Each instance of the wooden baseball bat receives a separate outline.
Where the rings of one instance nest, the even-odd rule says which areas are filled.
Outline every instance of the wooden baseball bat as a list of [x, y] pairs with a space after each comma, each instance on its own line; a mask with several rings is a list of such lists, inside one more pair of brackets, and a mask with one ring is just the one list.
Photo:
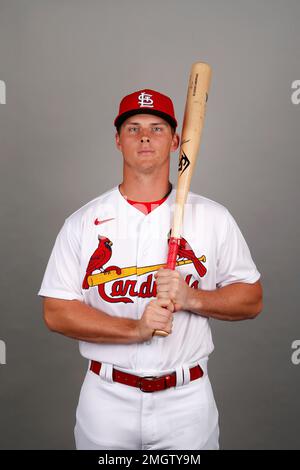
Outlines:
[[[208, 64], [201, 62], [197, 62], [192, 65], [190, 73], [181, 137], [179, 156], [178, 177], [176, 193], [176, 201], [169, 244], [169, 248], [166, 268], [171, 269], [175, 269], [179, 245], [181, 236], [184, 208], [190, 187], [191, 180], [194, 170], [198, 154], [204, 122], [206, 106], [211, 79], [211, 68]], [[164, 336], [168, 336], [167, 332], [160, 330], [155, 330], [153, 335]]]

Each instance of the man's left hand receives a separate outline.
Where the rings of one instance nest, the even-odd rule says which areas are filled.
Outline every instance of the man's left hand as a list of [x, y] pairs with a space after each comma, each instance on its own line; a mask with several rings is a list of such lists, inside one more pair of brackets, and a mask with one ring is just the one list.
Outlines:
[[185, 281], [178, 271], [164, 268], [160, 268], [155, 274], [154, 276], [156, 280], [157, 290], [157, 298], [164, 299], [168, 299], [174, 303], [175, 311], [182, 310], [188, 310], [188, 300], [190, 288]]

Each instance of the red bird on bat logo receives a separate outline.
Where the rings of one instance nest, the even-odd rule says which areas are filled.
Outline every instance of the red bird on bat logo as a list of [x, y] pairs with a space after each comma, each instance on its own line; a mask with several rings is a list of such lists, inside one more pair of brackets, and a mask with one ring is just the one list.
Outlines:
[[112, 251], [111, 247], [113, 243], [106, 237], [98, 235], [98, 239], [99, 241], [98, 246], [91, 257], [86, 270], [86, 274], [82, 284], [82, 289], [89, 289], [89, 285], [87, 280], [90, 275], [96, 270], [103, 271], [102, 267], [108, 262], [112, 255]]
[[[100, 298], [105, 301], [111, 303], [133, 303], [135, 297], [150, 298], [156, 296], [156, 285], [153, 273], [158, 267], [164, 265], [150, 266], [142, 266], [145, 271], [145, 279], [140, 284], [135, 277], [139, 275], [137, 265], [135, 271], [133, 266], [125, 266], [111, 265], [104, 267], [112, 257], [112, 241], [105, 236], [98, 234], [98, 246], [90, 257], [82, 284], [82, 289], [88, 290], [91, 287], [97, 287]], [[206, 261], [204, 254], [199, 260], [195, 254], [188, 242], [183, 238], [181, 238], [178, 253], [178, 261], [182, 258], [190, 260], [192, 262], [200, 277], [203, 277], [207, 271], [205, 267], [200, 261]], [[192, 273], [185, 273], [185, 282], [193, 288], [198, 289], [199, 280], [192, 281]], [[88, 279], [91, 275], [92, 279], [89, 286]], [[95, 271], [100, 271], [100, 273], [95, 273]], [[129, 269], [130, 273], [126, 273]], [[122, 279], [128, 277], [130, 279]], [[107, 273], [107, 280], [105, 278]]]
[[[206, 275], [207, 269], [197, 257], [194, 252], [192, 248], [186, 240], [182, 237], [181, 237], [179, 246], [178, 251], [178, 260], [182, 259], [180, 258], [185, 258], [191, 260], [200, 277], [202, 277]], [[171, 230], [168, 235], [168, 244], [169, 242]]]

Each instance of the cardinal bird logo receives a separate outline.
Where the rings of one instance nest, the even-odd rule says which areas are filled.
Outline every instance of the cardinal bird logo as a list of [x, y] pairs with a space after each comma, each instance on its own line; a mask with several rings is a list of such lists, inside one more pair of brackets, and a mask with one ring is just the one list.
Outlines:
[[98, 239], [99, 241], [97, 249], [94, 252], [91, 257], [86, 270], [86, 274], [82, 284], [82, 289], [89, 289], [88, 278], [95, 270], [99, 270], [103, 273], [103, 267], [110, 259], [112, 255], [112, 251], [111, 247], [113, 244], [111, 240], [104, 236], [98, 235]]
[[[191, 260], [200, 277], [202, 277], [206, 275], [207, 269], [197, 257], [194, 252], [192, 248], [186, 240], [182, 237], [181, 236], [180, 243], [178, 249], [178, 260], [183, 259], [183, 258]], [[168, 235], [168, 244], [171, 234], [171, 229]]]
[[[143, 266], [138, 266], [134, 264], [129, 266], [107, 265], [112, 256], [112, 241], [108, 238], [104, 236], [98, 235], [98, 246], [90, 258], [82, 284], [82, 289], [96, 288], [101, 299], [106, 302], [113, 303], [133, 303], [135, 297], [149, 298], [156, 297], [156, 284], [153, 273], [165, 265], [163, 264], [155, 264]], [[205, 255], [197, 258], [193, 250], [187, 241], [181, 237], [178, 253], [178, 258], [177, 262], [178, 266], [193, 264], [200, 277], [203, 277], [207, 271], [201, 261], [206, 262]], [[192, 288], [198, 289], [199, 279], [192, 280], [192, 273], [185, 273], [185, 282]], [[142, 276], [144, 282], [139, 282]]]

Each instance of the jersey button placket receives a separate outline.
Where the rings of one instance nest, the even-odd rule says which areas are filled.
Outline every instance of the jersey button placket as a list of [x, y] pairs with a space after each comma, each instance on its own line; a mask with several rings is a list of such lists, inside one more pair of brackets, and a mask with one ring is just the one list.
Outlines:
[[[137, 253], [136, 264], [138, 268], [143, 268], [147, 263], [145, 259], [145, 254], [149, 249], [150, 244], [149, 239], [149, 220], [146, 216], [141, 225], [137, 245]], [[138, 347], [137, 362], [137, 369], [143, 370], [149, 362], [148, 354], [152, 355], [151, 354], [151, 348], [152, 340], [143, 343], [139, 343]], [[140, 297], [140, 291], [142, 283], [146, 281], [148, 275], [137, 275], [137, 280], [136, 289], [139, 294], [137, 298], [137, 304], [138, 314], [139, 318], [141, 318], [145, 309], [147, 304], [149, 303], [151, 299], [147, 297]]]

